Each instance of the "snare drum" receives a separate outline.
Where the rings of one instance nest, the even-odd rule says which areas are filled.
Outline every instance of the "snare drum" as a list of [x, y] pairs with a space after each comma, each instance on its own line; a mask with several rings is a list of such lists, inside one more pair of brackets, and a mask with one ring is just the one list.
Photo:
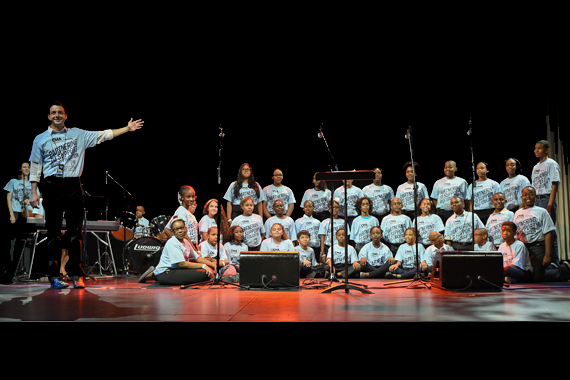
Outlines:
[[143, 273], [151, 266], [156, 266], [158, 265], [163, 248], [163, 244], [156, 237], [141, 237], [128, 243], [128, 249], [129, 269], [139, 274]]

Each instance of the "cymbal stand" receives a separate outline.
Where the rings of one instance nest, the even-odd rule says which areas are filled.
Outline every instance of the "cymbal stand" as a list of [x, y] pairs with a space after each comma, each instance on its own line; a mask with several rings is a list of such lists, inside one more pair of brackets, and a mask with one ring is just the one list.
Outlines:
[[[123, 242], [124, 246], [123, 247], [122, 256], [123, 266], [125, 271], [125, 275], [129, 277], [129, 265], [128, 260], [126, 257], [127, 242], [126, 235], [126, 225], [124, 224], [124, 220], [121, 220], [121, 224], [123, 227]], [[123, 190], [123, 196], [124, 200], [123, 207], [122, 211], [125, 212], [126, 208], [126, 203], [127, 193], [130, 197], [132, 194], [127, 190], [110, 175], [108, 171], [106, 171], [106, 177], [110, 178], [117, 185]], [[107, 180], [106, 183], [107, 185]]]

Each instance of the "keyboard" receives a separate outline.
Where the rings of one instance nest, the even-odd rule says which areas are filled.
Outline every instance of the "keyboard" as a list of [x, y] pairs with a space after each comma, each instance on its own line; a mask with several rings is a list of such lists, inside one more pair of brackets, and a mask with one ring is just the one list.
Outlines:
[[[118, 221], [91, 221], [87, 220], [86, 230], [88, 231], [97, 232], [116, 231], [119, 229], [120, 225]], [[45, 228], [45, 218], [27, 218], [27, 224], [30, 226], [34, 226], [37, 228]], [[66, 222], [64, 219], [62, 225], [62, 230], [66, 230]]]

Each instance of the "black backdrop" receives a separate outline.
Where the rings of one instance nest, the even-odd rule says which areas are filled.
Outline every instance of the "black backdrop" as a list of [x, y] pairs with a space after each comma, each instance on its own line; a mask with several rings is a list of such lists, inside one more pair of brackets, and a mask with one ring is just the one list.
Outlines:
[[[5, 184], [16, 175], [21, 163], [28, 160], [34, 137], [48, 128], [47, 114], [52, 100], [59, 100], [65, 105], [68, 115], [67, 126], [93, 130], [124, 127], [130, 118], [145, 120], [144, 128], [87, 150], [82, 181], [89, 195], [110, 196], [109, 219], [113, 219], [118, 209], [124, 207], [122, 190], [111, 180], [105, 185], [106, 171], [132, 194], [127, 200], [127, 209], [133, 213], [138, 204], [145, 205], [147, 220], [162, 214], [172, 214], [177, 207], [176, 192], [181, 185], [193, 185], [198, 195], [198, 220], [206, 200], [217, 197], [217, 174], [220, 125], [224, 130], [220, 198], [236, 177], [239, 166], [246, 161], [252, 166], [255, 178], [263, 187], [270, 184], [273, 168], [280, 168], [284, 173], [284, 184], [292, 188], [299, 206], [304, 191], [311, 186], [314, 172], [330, 170], [325, 141], [317, 136], [321, 125], [340, 170], [367, 170], [377, 166], [384, 169], [384, 183], [395, 189], [405, 181], [402, 165], [411, 158], [406, 132], [411, 125], [415, 159], [422, 167], [418, 179], [431, 191], [434, 182], [442, 177], [445, 160], [455, 160], [459, 168], [457, 175], [471, 182], [471, 139], [467, 134], [471, 117], [475, 161], [488, 161], [491, 169], [489, 176], [499, 182], [506, 177], [503, 161], [511, 155], [519, 159], [527, 177], [536, 161], [533, 151], [535, 142], [546, 137], [546, 87], [503, 77], [452, 73], [444, 70], [418, 73], [412, 76], [404, 71], [383, 76], [365, 69], [333, 76], [334, 70], [293, 72], [251, 69], [222, 76], [199, 71], [186, 72], [178, 68], [174, 73], [163, 67], [164, 74], [150, 76], [143, 70], [129, 71], [127, 65], [116, 72], [107, 68], [102, 72], [66, 72], [65, 68], [28, 75], [9, 91], [9, 99], [3, 106], [8, 110], [4, 144], [2, 180]], [[302, 215], [300, 207], [295, 207], [294, 220]], [[3, 221], [9, 221], [6, 207]]]

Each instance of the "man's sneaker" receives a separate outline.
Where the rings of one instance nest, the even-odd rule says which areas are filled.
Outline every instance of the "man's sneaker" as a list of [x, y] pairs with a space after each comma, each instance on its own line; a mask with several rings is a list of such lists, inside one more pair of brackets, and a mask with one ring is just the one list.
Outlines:
[[73, 287], [77, 289], [82, 289], [86, 287], [84, 283], [83, 277], [75, 276], [73, 278], [72, 276], [73, 283]]
[[69, 287], [69, 284], [68, 284], [60, 278], [59, 278], [53, 277], [55, 278], [50, 279], [50, 288], [53, 289], [63, 289]]

